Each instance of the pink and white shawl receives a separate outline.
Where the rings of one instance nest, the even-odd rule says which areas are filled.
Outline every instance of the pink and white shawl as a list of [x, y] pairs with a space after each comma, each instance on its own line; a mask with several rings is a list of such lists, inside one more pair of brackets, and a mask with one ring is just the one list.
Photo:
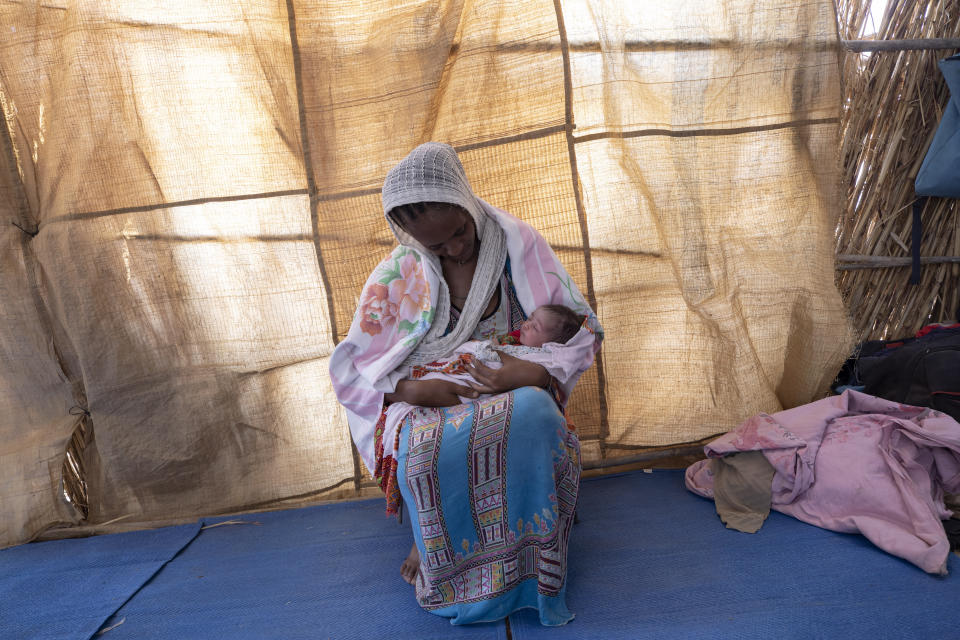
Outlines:
[[[401, 419], [394, 417], [385, 424], [378, 425], [384, 402], [384, 394], [395, 390], [397, 382], [407, 376], [408, 370], [403, 364], [430, 328], [434, 320], [442, 272], [416, 248], [400, 245], [376, 267], [364, 286], [353, 322], [346, 338], [335, 348], [330, 361], [330, 373], [336, 395], [346, 411], [352, 437], [367, 468], [376, 476], [381, 459], [395, 456], [397, 430]], [[554, 373], [563, 398], [567, 397], [582, 373], [591, 365], [604, 335], [596, 316], [544, 238], [527, 223], [477, 198], [489, 221], [497, 224], [504, 230], [512, 278], [517, 297], [526, 315], [542, 304], [563, 304], [586, 316], [582, 329], [563, 347], [565, 367]], [[378, 451], [377, 441], [382, 442], [383, 451]]]
[[[720, 457], [741, 451], [761, 451], [774, 468], [771, 498], [771, 508], [813, 525], [840, 532], [860, 533], [880, 548], [913, 563], [929, 573], [946, 574], [949, 545], [941, 520], [951, 516], [944, 503], [944, 493], [960, 493], [960, 424], [950, 416], [930, 409], [903, 405], [851, 390], [839, 395], [771, 415], [759, 414], [704, 447], [708, 457]], [[686, 488], [699, 495], [713, 499], [713, 478], [708, 459], [692, 464], [686, 471]]]

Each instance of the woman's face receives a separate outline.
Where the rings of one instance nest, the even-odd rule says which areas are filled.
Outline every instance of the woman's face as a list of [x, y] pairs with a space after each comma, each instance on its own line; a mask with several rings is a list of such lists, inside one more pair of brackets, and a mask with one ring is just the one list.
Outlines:
[[479, 245], [475, 225], [471, 216], [463, 209], [455, 205], [438, 204], [431, 205], [422, 213], [411, 220], [402, 220], [403, 228], [409, 233], [429, 251], [440, 258], [463, 263], [475, 256]]

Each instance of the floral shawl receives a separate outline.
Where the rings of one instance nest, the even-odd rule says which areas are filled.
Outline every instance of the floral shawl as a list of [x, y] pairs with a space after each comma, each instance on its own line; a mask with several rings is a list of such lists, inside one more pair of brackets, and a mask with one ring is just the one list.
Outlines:
[[[353, 322], [346, 338], [335, 348], [330, 361], [330, 373], [336, 395], [346, 411], [352, 436], [361, 457], [372, 474], [379, 475], [386, 458], [395, 458], [397, 421], [391, 420], [390, 430], [381, 418], [385, 393], [395, 390], [397, 382], [406, 376], [408, 368], [402, 364], [432, 326], [443, 274], [417, 249], [400, 245], [376, 267], [364, 286]], [[478, 199], [490, 221], [495, 221], [505, 232], [512, 279], [518, 299], [526, 315], [541, 304], [563, 304], [586, 316], [581, 330], [564, 346], [573, 356], [564, 359], [572, 364], [557, 379], [562, 398], [567, 398], [579, 377], [592, 363], [603, 337], [599, 322], [557, 257], [542, 236], [528, 224]]]

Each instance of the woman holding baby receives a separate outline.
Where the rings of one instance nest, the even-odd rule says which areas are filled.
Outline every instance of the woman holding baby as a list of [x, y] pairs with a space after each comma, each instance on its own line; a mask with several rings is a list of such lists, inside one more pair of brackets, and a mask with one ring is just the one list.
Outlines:
[[[347, 411], [352, 436], [365, 463], [386, 493], [388, 514], [406, 506], [414, 530], [415, 546], [401, 571], [415, 586], [419, 605], [458, 624], [496, 620], [524, 607], [536, 608], [544, 625], [561, 625], [573, 618], [565, 604], [567, 544], [578, 492], [580, 466], [578, 441], [561, 412], [578, 377], [589, 367], [603, 337], [597, 319], [547, 243], [531, 226], [475, 197], [453, 148], [436, 142], [419, 146], [388, 173], [382, 192], [384, 214], [399, 243], [367, 280], [349, 336], [335, 348], [329, 368], [338, 398]], [[551, 344], [555, 356], [541, 364], [501, 353], [499, 369], [475, 361], [467, 365], [472, 380], [411, 379], [411, 368], [441, 361], [467, 341], [499, 338], [523, 328], [530, 336], [535, 328], [549, 333], [550, 316], [534, 309], [545, 304], [561, 304], [586, 317], [579, 331], [564, 344]]]

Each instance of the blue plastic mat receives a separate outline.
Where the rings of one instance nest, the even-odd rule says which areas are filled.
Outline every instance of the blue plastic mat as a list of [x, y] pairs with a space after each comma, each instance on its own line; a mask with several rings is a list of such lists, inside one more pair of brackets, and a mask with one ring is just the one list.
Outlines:
[[[99, 628], [107, 629], [97, 640], [211, 638], [357, 639], [378, 638], [506, 640], [504, 622], [459, 628], [418, 608], [411, 587], [399, 579], [399, 566], [412, 541], [409, 525], [384, 518], [382, 499], [235, 517], [244, 523], [209, 527], [196, 535], [197, 526], [34, 544], [0, 551], [0, 638], [90, 638]], [[935, 577], [881, 551], [860, 536], [831, 533], [774, 512], [754, 536], [726, 529], [716, 516], [713, 504], [685, 491], [681, 471], [655, 471], [583, 481], [579, 522], [572, 531], [567, 604], [578, 617], [563, 628], [541, 628], [533, 611], [510, 616], [512, 638], [666, 639], [837, 638], [959, 638], [960, 576]], [[950, 571], [960, 571], [958, 557], [950, 556]]]
[[115, 615], [104, 627], [123, 623], [100, 636], [103, 640], [139, 639], [272, 639], [364, 639], [387, 638], [506, 640], [505, 622], [454, 628], [448, 620], [425, 612], [416, 604], [413, 587], [400, 580], [399, 568], [413, 541], [409, 524], [385, 518], [383, 498], [364, 501], [242, 516], [230, 520], [246, 522], [206, 528], [188, 548]]
[[948, 577], [936, 577], [876, 548], [862, 536], [833, 533], [773, 512], [758, 533], [752, 535], [726, 529], [716, 515], [713, 503], [685, 491], [682, 471], [656, 471], [649, 475], [641, 472], [583, 481], [579, 506], [580, 522], [573, 529], [570, 551], [568, 605], [577, 617], [563, 628], [541, 628], [534, 613], [525, 610], [509, 617], [513, 640], [544, 638], [664, 639], [843, 638], [847, 640], [893, 638], [959, 638], [960, 582], [958, 558], [951, 553]]
[[198, 534], [199, 523], [156, 530], [27, 544], [0, 551], [0, 638], [7, 640], [28, 640], [90, 638], [112, 614]]

